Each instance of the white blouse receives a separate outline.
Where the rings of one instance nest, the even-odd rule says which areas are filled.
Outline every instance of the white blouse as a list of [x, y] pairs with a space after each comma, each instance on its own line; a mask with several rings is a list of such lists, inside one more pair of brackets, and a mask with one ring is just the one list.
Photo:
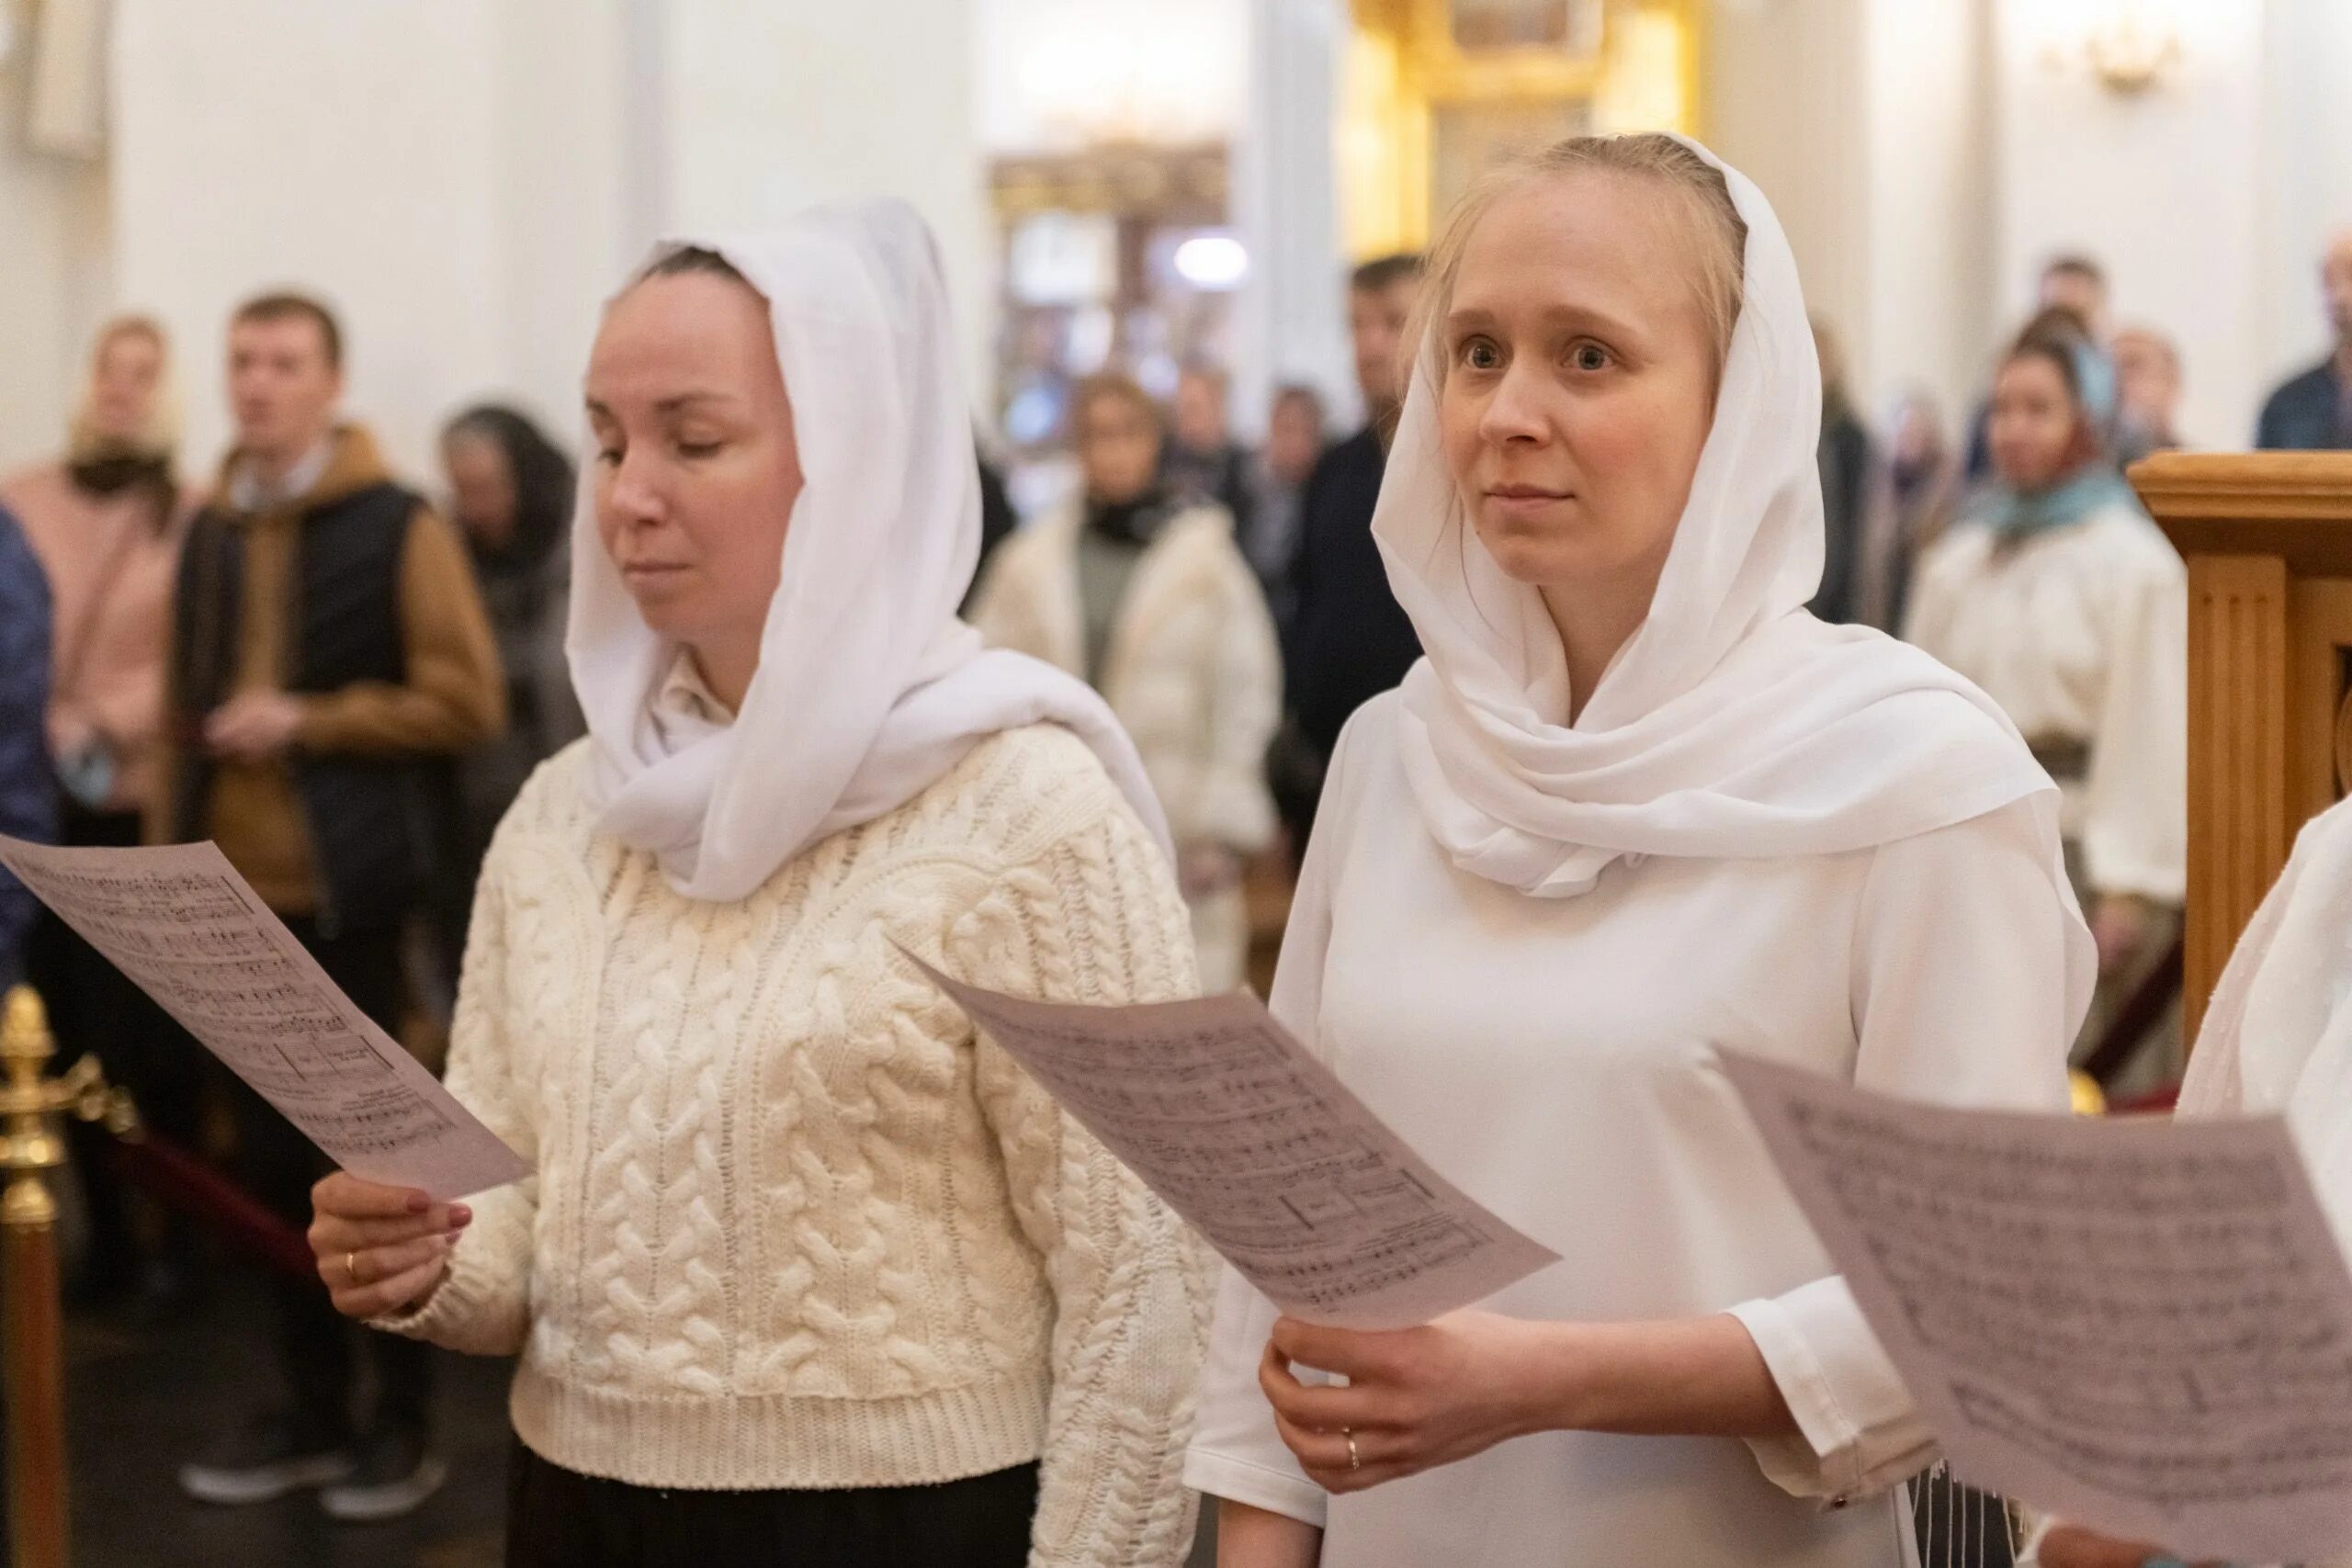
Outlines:
[[1918, 568], [1905, 637], [1980, 685], [2030, 741], [2084, 742], [2089, 749], [2087, 777], [2065, 781], [2067, 837], [2080, 841], [2088, 885], [2101, 893], [2132, 894], [2171, 904], [2184, 898], [2186, 864], [2187, 585], [2185, 566], [2162, 533], [2135, 508], [2116, 504], [1998, 551], [1991, 530], [1980, 523], [1957, 525], [1931, 546]]
[[1554, 1432], [1509, 1441], [1463, 1462], [1336, 1499], [1307, 1480], [1278, 1438], [1254, 1373], [1275, 1311], [1230, 1269], [1224, 1276], [1186, 1481], [1194, 1487], [1323, 1527], [1323, 1568], [1521, 1568], [1534, 1563], [1883, 1568], [1908, 1562], [1909, 1517], [1893, 1485], [1929, 1462], [1933, 1444], [1889, 1363], [1783, 1185], [1716, 1062], [1717, 1047], [1748, 1052], [1926, 1100], [2052, 1111], [2066, 1107], [2065, 1050], [2080, 1021], [2066, 1003], [2065, 954], [2080, 919], [2052, 894], [2030, 802], [1880, 850], [1766, 862], [1639, 858], [1611, 866], [1584, 897], [1536, 900], [1457, 869], [1427, 833], [1397, 758], [1394, 695], [1368, 704], [1341, 738], [1272, 998], [1273, 1010], [1442, 1174], [1565, 1259], [1483, 1303], [1521, 1318], [1626, 1322], [1733, 1311], [1754, 1336], [1803, 1435], [1767, 1441]]

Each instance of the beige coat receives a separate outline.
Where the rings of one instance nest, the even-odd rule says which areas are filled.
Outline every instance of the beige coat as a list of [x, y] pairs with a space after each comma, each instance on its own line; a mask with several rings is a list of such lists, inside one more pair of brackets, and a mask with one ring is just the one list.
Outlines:
[[78, 490], [62, 462], [51, 462], [0, 479], [0, 504], [15, 513], [50, 580], [52, 602], [54, 684], [48, 718], [51, 747], [62, 758], [96, 734], [113, 750], [118, 768], [106, 810], [141, 811], [153, 800], [157, 777], [157, 742], [162, 726], [170, 605], [189, 507], [176, 504], [165, 528], [154, 529], [148, 498], [130, 491], [99, 499]]
[[[1200, 505], [1173, 517], [1135, 567], [1104, 656], [1101, 692], [1135, 740], [1181, 852], [1221, 846], [1246, 856], [1268, 845], [1275, 819], [1262, 766], [1282, 703], [1280, 656], [1271, 615], [1223, 508]], [[1084, 677], [1084, 630], [1076, 557], [1083, 508], [1071, 502], [1006, 541], [992, 557], [970, 616], [991, 645], [1024, 652]], [[1188, 889], [1204, 990], [1232, 989], [1245, 981], [1250, 929], [1238, 879], [1208, 889]]]

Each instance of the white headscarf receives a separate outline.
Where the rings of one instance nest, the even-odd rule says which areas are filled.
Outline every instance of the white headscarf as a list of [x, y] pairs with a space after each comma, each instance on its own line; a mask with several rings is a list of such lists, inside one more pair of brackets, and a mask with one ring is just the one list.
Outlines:
[[1723, 171], [1747, 230], [1744, 294], [1712, 425], [1651, 608], [1570, 727], [1566, 655], [1537, 589], [1507, 577], [1464, 521], [1441, 449], [1431, 365], [1442, 322], [1421, 347], [1373, 524], [1393, 588], [1427, 651], [1402, 683], [1399, 731], [1403, 763], [1430, 830], [1463, 869], [1537, 897], [1578, 896], [1620, 856], [1779, 857], [1864, 849], [1962, 822], [2026, 796], [2048, 795], [2052, 876], [2060, 881], [2053, 786], [1992, 701], [1929, 657], [1869, 630], [1825, 626], [1805, 611], [1824, 567], [1824, 514], [1816, 461], [1821, 380], [1793, 258], [1772, 209], [1750, 181], [1698, 149]]
[[921, 218], [897, 201], [821, 207], [759, 237], [673, 239], [657, 246], [648, 266], [687, 246], [718, 252], [767, 299], [805, 481], [787, 525], [779, 587], [769, 608], [757, 673], [731, 726], [663, 727], [651, 707], [680, 651], [647, 627], [600, 542], [586, 490], [575, 525], [567, 652], [592, 739], [591, 796], [602, 829], [657, 856], [673, 887], [688, 897], [716, 901], [741, 899], [815, 840], [888, 812], [926, 788], [987, 735], [1040, 721], [1061, 722], [1085, 740], [1164, 847], [1166, 824], [1131, 743], [1092, 690], [1041, 662], [989, 650], [956, 613], [978, 560], [981, 527], [975, 448], [936, 246]]

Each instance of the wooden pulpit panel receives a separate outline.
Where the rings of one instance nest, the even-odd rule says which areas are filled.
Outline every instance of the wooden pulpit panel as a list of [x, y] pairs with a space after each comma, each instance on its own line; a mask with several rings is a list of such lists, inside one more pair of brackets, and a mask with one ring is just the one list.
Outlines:
[[2134, 465], [2129, 479], [2188, 565], [2188, 903], [2185, 947], [2185, 1007], [2192, 1037], [2231, 949], [2283, 865], [2301, 823], [2343, 796], [2352, 761], [2352, 453], [2167, 454]]

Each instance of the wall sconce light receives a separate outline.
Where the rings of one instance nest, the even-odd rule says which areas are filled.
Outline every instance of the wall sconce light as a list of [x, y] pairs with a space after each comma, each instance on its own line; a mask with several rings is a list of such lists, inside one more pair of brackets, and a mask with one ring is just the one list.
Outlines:
[[2122, 96], [2136, 96], [2157, 85], [2181, 62], [2184, 52], [2177, 23], [2146, 0], [2105, 0], [2073, 28], [2065, 29], [2074, 36], [2052, 40], [2043, 50], [2046, 62], [2060, 71], [2083, 66], [2109, 91]]
[[2136, 95], [2154, 85], [2180, 62], [2182, 51], [2178, 33], [2167, 26], [2147, 23], [2128, 13], [2114, 21], [2094, 28], [2085, 41], [2085, 58], [2104, 86], [2121, 96]]

